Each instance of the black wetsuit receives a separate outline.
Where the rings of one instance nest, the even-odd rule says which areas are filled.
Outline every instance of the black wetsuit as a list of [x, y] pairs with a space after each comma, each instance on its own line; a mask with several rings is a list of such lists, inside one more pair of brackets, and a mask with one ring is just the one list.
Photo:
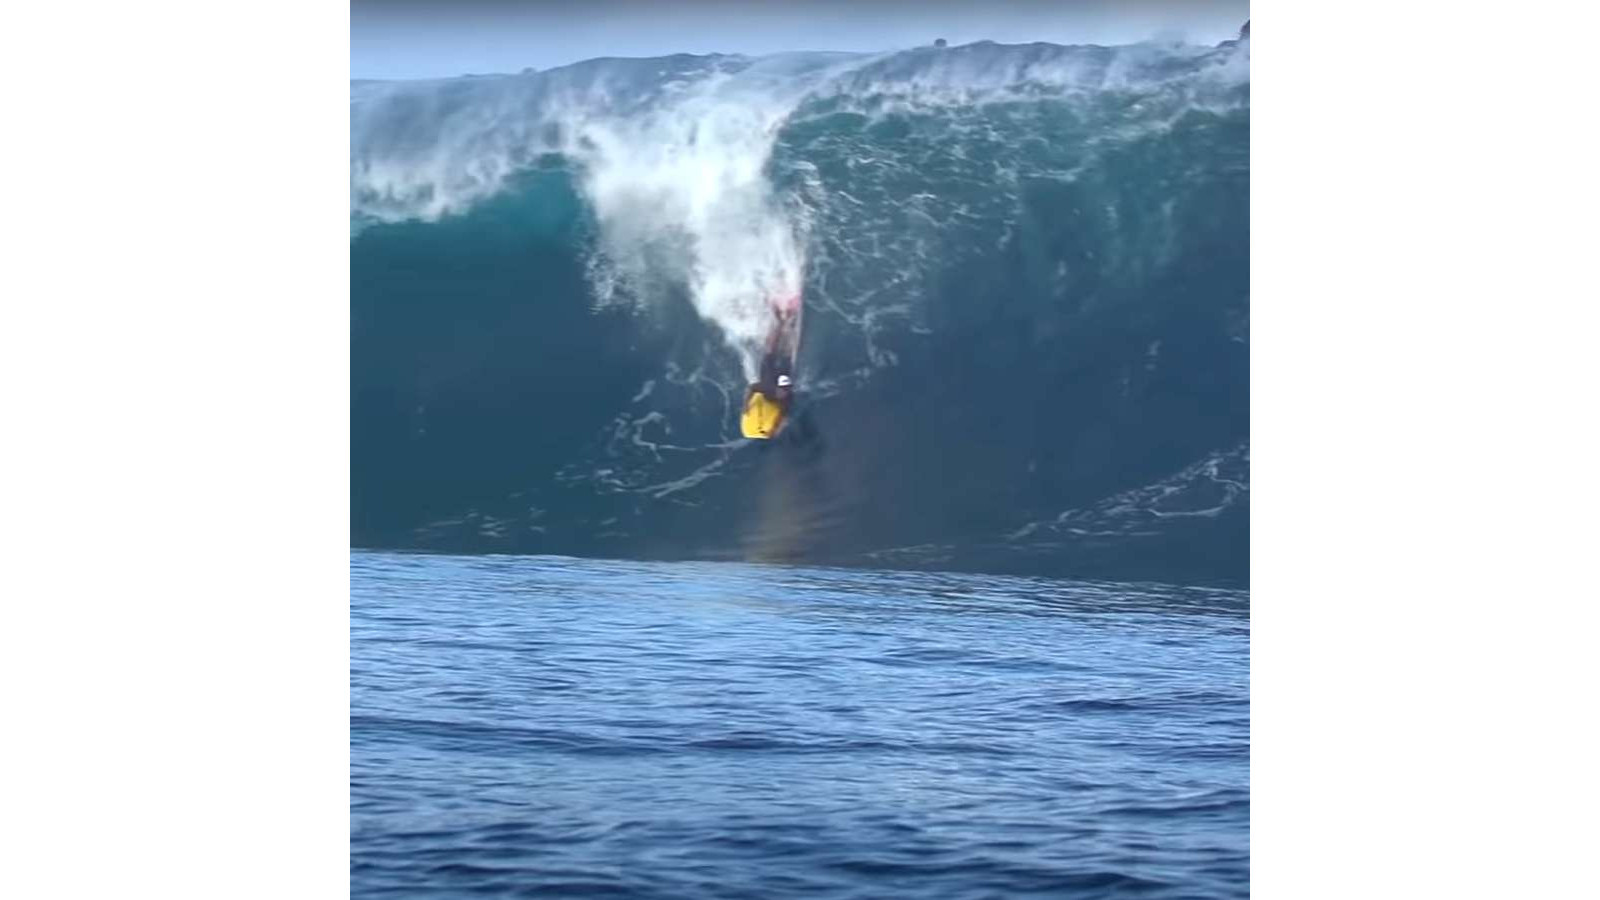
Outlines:
[[788, 361], [778, 354], [768, 353], [762, 360], [758, 381], [750, 386], [750, 393], [758, 391], [774, 404], [778, 405], [784, 417], [788, 415], [793, 396], [793, 387], [780, 388], [777, 382], [780, 375], [791, 375]]
[[789, 397], [779, 397], [777, 381], [780, 375], [788, 375], [792, 378], [787, 360], [776, 354], [768, 353], [762, 360], [758, 382], [751, 387], [762, 392], [766, 397], [775, 402], [786, 405]]

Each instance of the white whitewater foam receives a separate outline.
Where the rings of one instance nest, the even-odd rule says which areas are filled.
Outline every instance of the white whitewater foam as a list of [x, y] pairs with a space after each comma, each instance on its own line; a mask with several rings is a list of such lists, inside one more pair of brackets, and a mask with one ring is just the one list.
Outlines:
[[664, 276], [687, 284], [698, 314], [719, 327], [730, 344], [739, 350], [748, 377], [754, 377], [761, 345], [771, 326], [770, 299], [799, 293], [805, 261], [796, 225], [778, 204], [765, 171], [781, 124], [804, 91], [791, 85], [786, 92], [747, 69], [734, 75], [716, 75], [681, 90], [675, 97], [645, 112], [620, 118], [579, 108], [565, 110], [562, 153], [580, 164], [583, 193], [592, 204], [600, 226], [600, 259], [607, 272], [596, 282], [603, 303], [615, 299], [623, 286], [637, 299]]

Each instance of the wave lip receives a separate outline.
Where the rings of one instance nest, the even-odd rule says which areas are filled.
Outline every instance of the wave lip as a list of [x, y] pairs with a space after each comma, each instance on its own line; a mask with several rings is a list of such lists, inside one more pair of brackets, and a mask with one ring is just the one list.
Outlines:
[[[1248, 86], [1248, 48], [1142, 44], [1119, 47], [998, 44], [986, 41], [958, 47], [916, 49], [891, 53], [791, 52], [756, 58], [734, 55], [680, 55], [643, 59], [597, 59], [542, 72], [410, 81], [351, 81], [351, 215], [359, 223], [428, 220], [462, 212], [507, 185], [510, 175], [533, 165], [545, 154], [583, 153], [627, 121], [640, 126], [630, 136], [650, 139], [668, 169], [694, 157], [693, 151], [720, 143], [748, 150], [805, 99], [911, 97], [923, 102], [973, 103], [988, 97], [1118, 90], [1149, 93], [1165, 87], [1182, 86], [1197, 94]], [[759, 153], [734, 153], [759, 168]]]

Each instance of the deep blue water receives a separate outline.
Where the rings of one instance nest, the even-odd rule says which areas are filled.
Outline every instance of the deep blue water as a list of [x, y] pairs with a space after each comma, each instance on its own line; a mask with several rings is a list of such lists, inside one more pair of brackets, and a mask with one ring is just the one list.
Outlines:
[[552, 557], [448, 556], [357, 551], [351, 562], [351, 849], [353, 894], [668, 897], [965, 897], [1060, 896], [1234, 897], [1249, 893], [1249, 595], [1242, 591], [1002, 577], [688, 562], [611, 562]]

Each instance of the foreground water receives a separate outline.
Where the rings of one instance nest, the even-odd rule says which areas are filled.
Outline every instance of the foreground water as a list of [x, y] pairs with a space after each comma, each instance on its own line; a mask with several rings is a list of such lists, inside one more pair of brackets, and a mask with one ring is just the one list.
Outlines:
[[469, 557], [353, 552], [351, 566], [351, 842], [353, 894], [669, 897], [1004, 897], [1021, 895], [1218, 897], [1248, 894], [1248, 594], [1237, 591], [951, 575], [689, 563], [629, 563], [542, 557]]

